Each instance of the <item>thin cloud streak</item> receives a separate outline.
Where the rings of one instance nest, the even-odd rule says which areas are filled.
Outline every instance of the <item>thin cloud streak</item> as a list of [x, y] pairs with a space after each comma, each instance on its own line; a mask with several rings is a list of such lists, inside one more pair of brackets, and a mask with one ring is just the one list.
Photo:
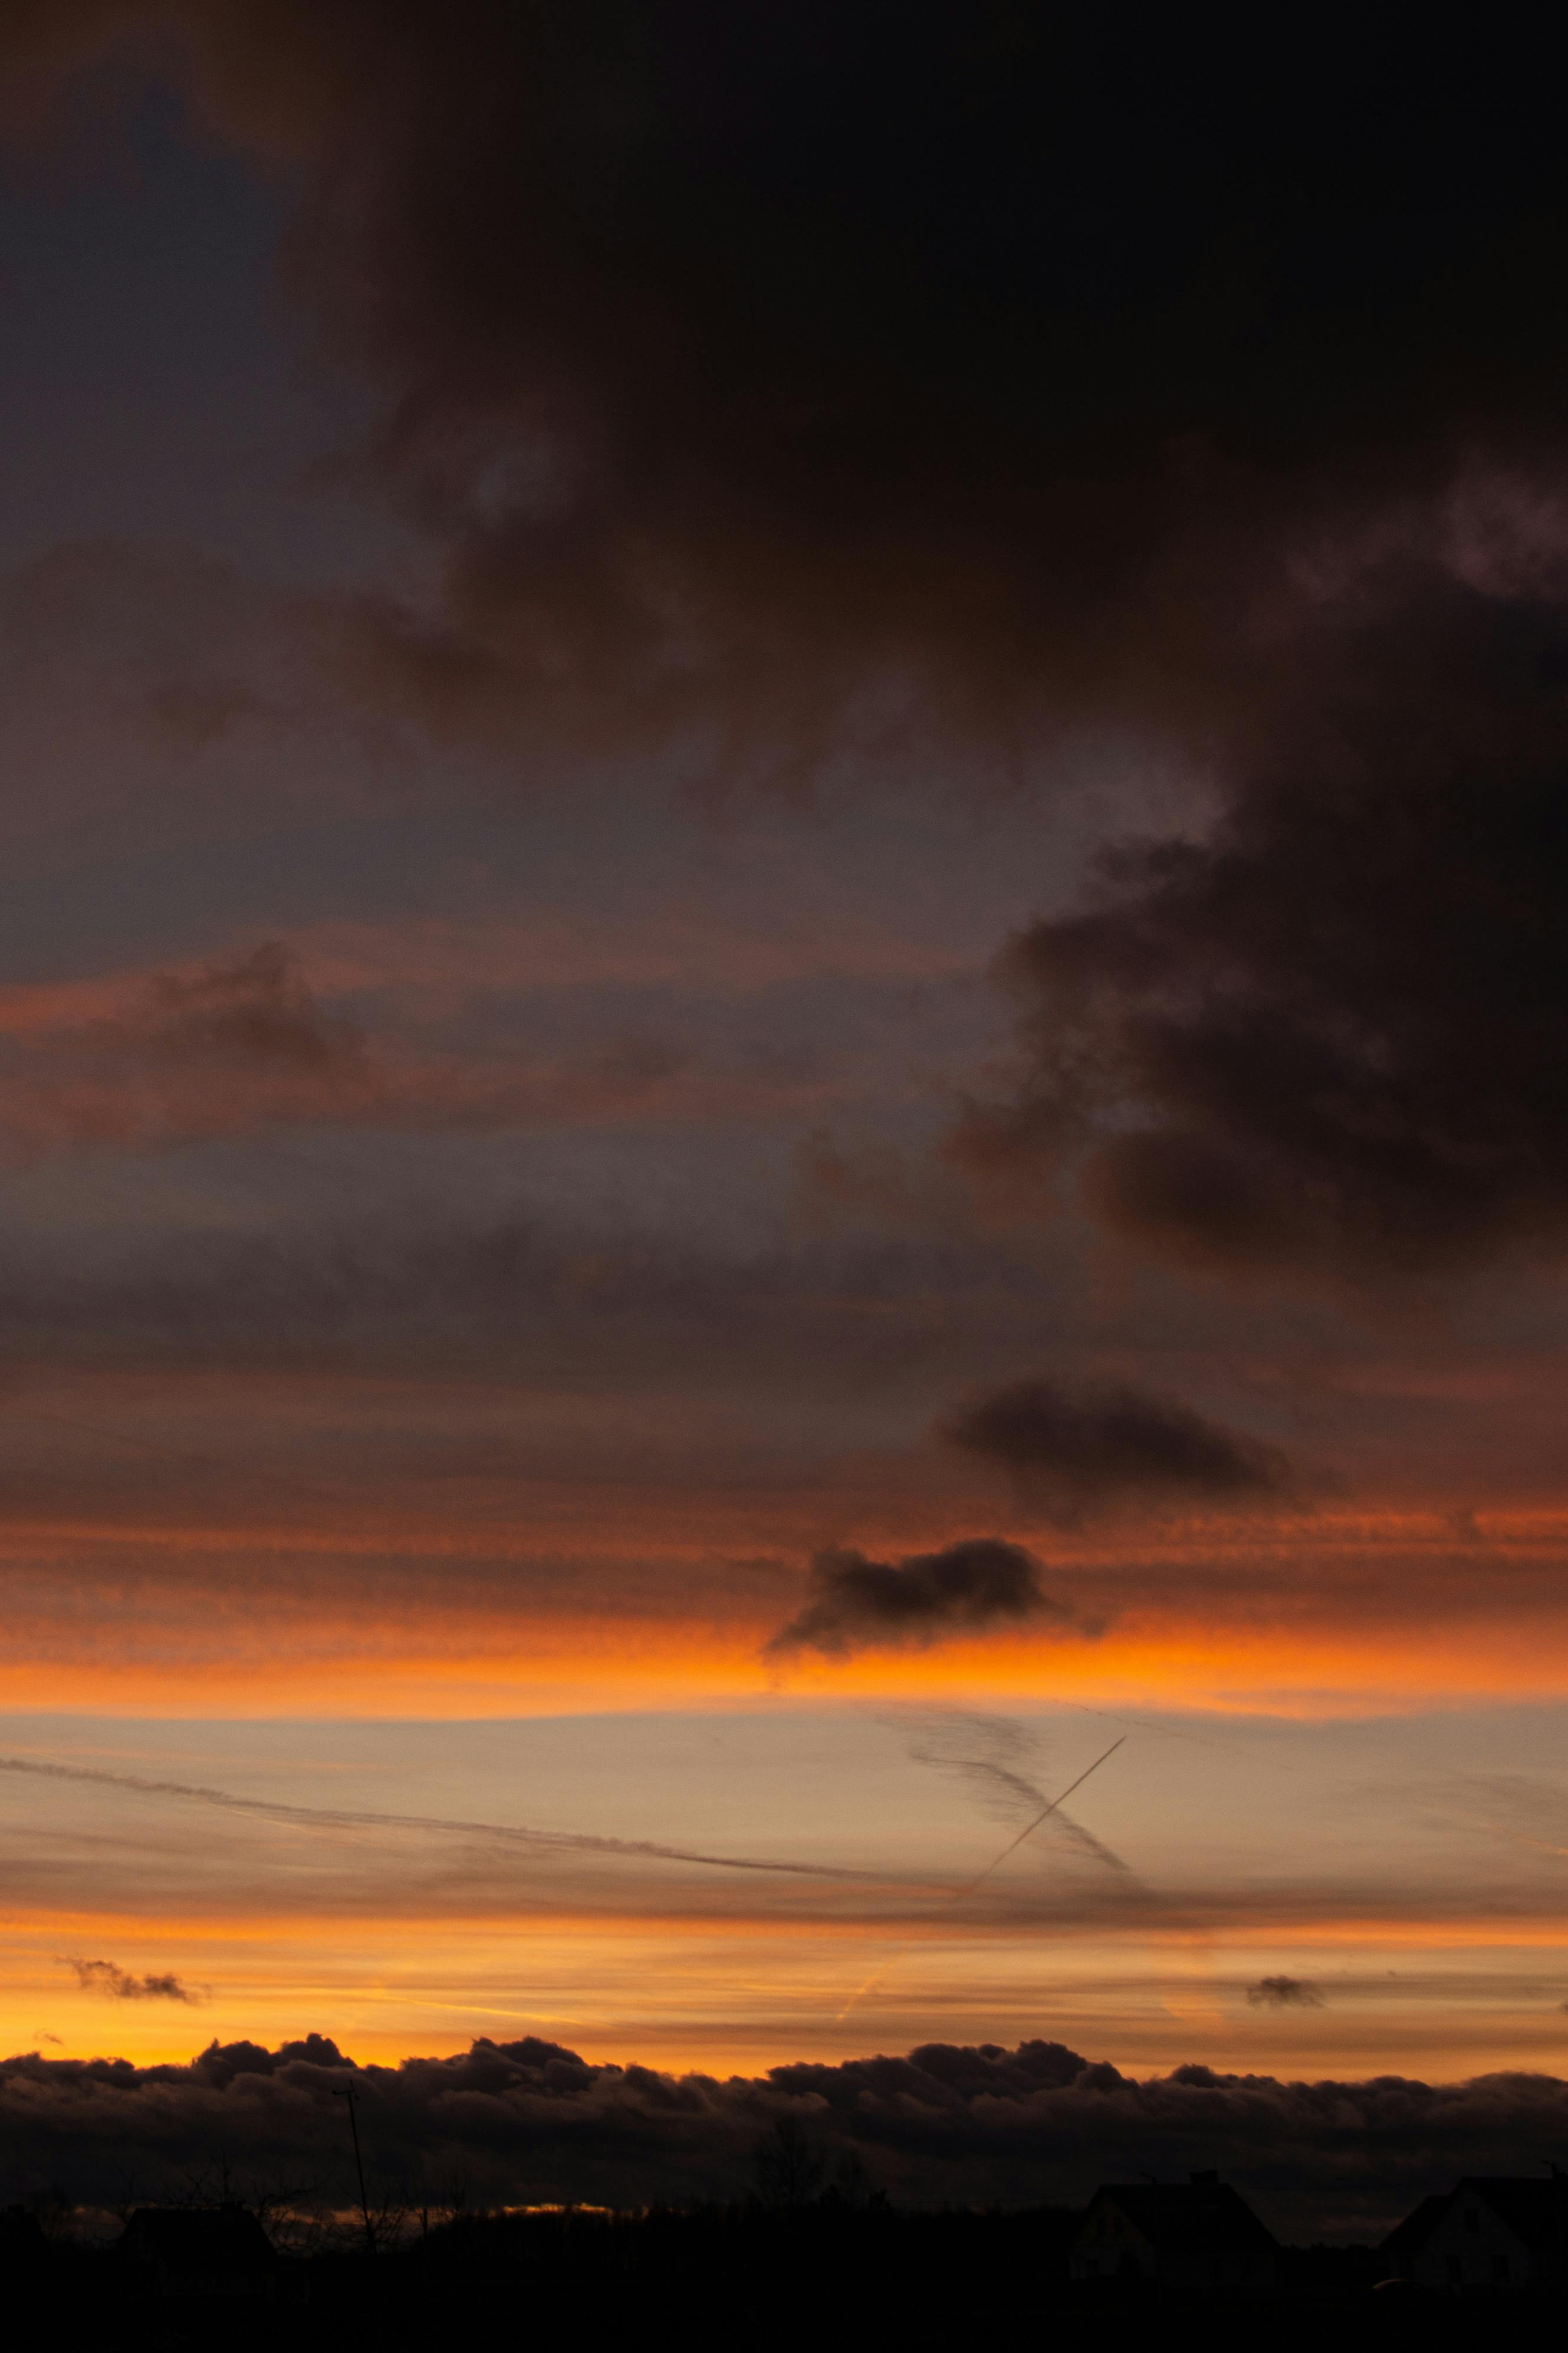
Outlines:
[[401, 1026], [372, 1038], [348, 1012], [325, 1006], [307, 983], [294, 949], [274, 938], [225, 963], [53, 990], [26, 990], [10, 1008], [0, 991], [0, 1158], [18, 1166], [68, 1151], [160, 1151], [303, 1127], [462, 1135], [520, 1128], [560, 1128], [672, 1118], [708, 1123], [821, 1115], [852, 1087], [844, 1071], [756, 1067], [756, 1058], [668, 1041], [657, 1003], [645, 1030], [542, 1051], [524, 1023], [510, 1050], [428, 1041], [405, 1006]]
[[698, 1864], [718, 1869], [851, 1882], [870, 1881], [879, 1875], [843, 1867], [717, 1855], [648, 1841], [626, 1841], [602, 1835], [539, 1830], [522, 1826], [358, 1810], [307, 1808], [280, 1801], [249, 1799], [205, 1786], [112, 1774], [103, 1770], [0, 1756], [0, 1772], [119, 1788], [152, 1797], [167, 1798], [275, 1820], [337, 1829], [389, 1829], [489, 1840], [546, 1851], [569, 1851]]

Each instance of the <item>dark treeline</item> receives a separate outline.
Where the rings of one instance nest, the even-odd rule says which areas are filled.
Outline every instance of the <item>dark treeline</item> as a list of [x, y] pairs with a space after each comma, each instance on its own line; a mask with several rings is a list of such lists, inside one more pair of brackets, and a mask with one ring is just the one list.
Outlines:
[[[1041, 2344], [1116, 2348], [1198, 2328], [1208, 2344], [1320, 2344], [1326, 2330], [1348, 2344], [1493, 2343], [1501, 2314], [1491, 2301], [1467, 2309], [1377, 2289], [1383, 2267], [1373, 2246], [1281, 2249], [1279, 2279], [1268, 2296], [1182, 2295], [1126, 2283], [1093, 2285], [1070, 2279], [1068, 2256], [1079, 2212], [1046, 2207], [1010, 2213], [901, 2210], [831, 2192], [806, 2206], [738, 2204], [622, 2215], [579, 2211], [460, 2215], [378, 2249], [347, 2244], [279, 2260], [263, 2291], [164, 2292], [111, 2244], [37, 2242], [32, 2259], [10, 2270], [8, 2305], [18, 2346], [174, 2353], [186, 2347], [322, 2348], [632, 2343], [668, 2336], [690, 2345], [801, 2346], [992, 2341], [1026, 2327]], [[1509, 2301], [1509, 2331], [1551, 2323], [1526, 2297]]]

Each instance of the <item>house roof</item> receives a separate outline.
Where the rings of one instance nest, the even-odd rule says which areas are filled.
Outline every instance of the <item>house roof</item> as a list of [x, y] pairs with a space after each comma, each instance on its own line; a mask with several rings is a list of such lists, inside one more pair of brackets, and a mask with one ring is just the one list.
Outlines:
[[1426, 2197], [1382, 2242], [1380, 2253], [1390, 2255], [1418, 2253], [1451, 2201], [1448, 2192]]
[[1552, 2177], [1465, 2177], [1451, 2192], [1426, 2198], [1384, 2241], [1382, 2253], [1392, 2254], [1415, 2253], [1426, 2242], [1435, 2228], [1460, 2198], [1469, 2193], [1479, 2200], [1528, 2247], [1542, 2248], [1568, 2243], [1568, 2179]]
[[1219, 2182], [1103, 2184], [1089, 2204], [1090, 2216], [1104, 2202], [1113, 2202], [1154, 2248], [1178, 2252], [1206, 2251], [1256, 2252], [1271, 2250], [1277, 2245], [1270, 2232], [1233, 2188]]
[[254, 2215], [237, 2206], [215, 2209], [138, 2209], [129, 2217], [119, 2245], [120, 2251], [176, 2268], [208, 2269], [215, 2267], [259, 2269], [272, 2265], [277, 2255]]

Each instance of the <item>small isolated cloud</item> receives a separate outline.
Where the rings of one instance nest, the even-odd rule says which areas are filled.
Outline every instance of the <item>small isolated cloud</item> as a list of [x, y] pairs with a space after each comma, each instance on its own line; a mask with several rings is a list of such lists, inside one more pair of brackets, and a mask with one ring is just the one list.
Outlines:
[[1315, 2009], [1325, 2007], [1323, 1997], [1314, 1984], [1282, 1974], [1264, 1977], [1247, 1989], [1247, 2000], [1250, 2006], [1260, 2008], [1282, 2008], [1294, 2007]]
[[73, 1969], [83, 1990], [99, 1992], [114, 2000], [163, 2000], [195, 2006], [201, 1999], [172, 1971], [146, 1973], [139, 1977], [108, 1960], [60, 1956], [61, 1964]]
[[1205, 1419], [1175, 1401], [1124, 1385], [1076, 1385], [1044, 1377], [1019, 1380], [982, 1398], [944, 1425], [948, 1441], [1009, 1472], [1034, 1496], [1068, 1520], [1128, 1502], [1181, 1502], [1224, 1505], [1286, 1495], [1293, 1484], [1291, 1466], [1283, 1452]]
[[1016, 1545], [983, 1537], [957, 1543], [935, 1553], [913, 1556], [897, 1563], [879, 1562], [849, 1548], [823, 1551], [813, 1561], [807, 1605], [765, 1646], [769, 1656], [806, 1649], [838, 1657], [864, 1648], [928, 1644], [950, 1635], [1031, 1618], [1048, 1618], [1069, 1623], [1076, 1613], [1042, 1592], [1035, 1556]]

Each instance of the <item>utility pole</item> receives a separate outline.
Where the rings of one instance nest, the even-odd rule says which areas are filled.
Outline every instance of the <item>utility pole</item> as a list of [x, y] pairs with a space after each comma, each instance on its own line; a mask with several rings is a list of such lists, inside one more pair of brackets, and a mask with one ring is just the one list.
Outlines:
[[355, 2094], [353, 2085], [333, 2088], [337, 2094], [345, 2097], [348, 2105], [363, 2221], [368, 2254], [374, 2255], [376, 2251], [374, 2235], [369, 2213], [357, 2121]]

